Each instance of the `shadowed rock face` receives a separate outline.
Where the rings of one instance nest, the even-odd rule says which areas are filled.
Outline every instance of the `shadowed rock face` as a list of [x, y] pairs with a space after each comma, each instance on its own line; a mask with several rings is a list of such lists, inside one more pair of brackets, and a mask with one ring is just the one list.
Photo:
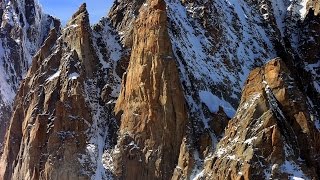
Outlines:
[[240, 105], [234, 118], [230, 121], [225, 133], [224, 137], [219, 143], [216, 151], [213, 156], [206, 161], [205, 170], [204, 175], [205, 179], [243, 179], [255, 179], [274, 178], [287, 179], [294, 176], [309, 179], [318, 179], [317, 171], [319, 170], [320, 161], [318, 153], [320, 149], [319, 142], [320, 133], [316, 128], [306, 103], [307, 101], [306, 97], [298, 88], [292, 77], [291, 73], [282, 60], [278, 59], [273, 59], [264, 66], [253, 70], [250, 74], [244, 88]]
[[140, 9], [140, 14], [135, 23], [133, 38], [133, 44], [130, 61], [127, 73], [124, 78], [120, 95], [115, 108], [116, 112], [120, 118], [121, 123], [119, 133], [118, 142], [116, 146], [119, 152], [114, 154], [116, 176], [122, 179], [170, 179], [174, 168], [178, 160], [179, 151], [185, 131], [185, 127], [188, 121], [183, 92], [180, 83], [177, 67], [173, 55], [167, 29], [167, 19], [165, 2], [160, 0], [146, 2], [148, 5]]
[[108, 16], [113, 26], [121, 36], [121, 40], [125, 47], [130, 48], [132, 47], [133, 43], [133, 37], [134, 25], [133, 27], [134, 22], [139, 15], [139, 10], [143, 4], [144, 2], [145, 4], [146, 0], [122, 0], [120, 1], [116, 0], [110, 11]]

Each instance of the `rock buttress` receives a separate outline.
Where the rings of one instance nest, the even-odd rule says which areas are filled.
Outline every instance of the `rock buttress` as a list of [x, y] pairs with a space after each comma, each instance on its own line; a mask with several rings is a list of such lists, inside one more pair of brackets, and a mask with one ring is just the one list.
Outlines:
[[95, 57], [96, 55], [92, 48], [91, 31], [88, 14], [84, 3], [76, 13], [63, 31], [61, 37], [54, 29], [39, 51], [33, 59], [32, 66], [29, 70], [25, 79], [21, 85], [15, 101], [15, 105], [8, 132], [6, 136], [4, 151], [0, 163], [0, 179], [28, 180], [33, 179], [89, 179], [89, 174], [85, 173], [84, 165], [80, 161], [81, 155], [85, 153], [88, 138], [86, 133], [93, 121], [91, 111], [86, 101], [85, 86], [85, 82], [90, 80], [94, 76], [97, 63]]
[[149, 1], [140, 9], [140, 15], [135, 23], [132, 53], [128, 70], [123, 80], [123, 84], [120, 96], [117, 102], [115, 110], [118, 116], [121, 117], [121, 123], [117, 147], [118, 151], [114, 153], [115, 165], [115, 174], [121, 179], [170, 179], [178, 159], [180, 146], [185, 132], [185, 128], [187, 121], [187, 115], [184, 96], [180, 83], [178, 70], [173, 54], [167, 28], [166, 3], [161, 0]]
[[226, 130], [224, 138], [219, 143], [217, 149], [214, 155], [206, 160], [203, 175], [206, 179], [267, 179], [271, 178], [288, 179], [295, 177], [306, 179], [317, 179], [319, 166], [319, 140], [320, 134], [315, 125], [308, 110], [306, 97], [298, 88], [290, 72], [285, 65], [280, 59], [274, 59], [266, 64], [264, 67], [258, 68], [252, 71], [248, 78], [242, 95], [242, 99], [235, 117], [230, 121]]

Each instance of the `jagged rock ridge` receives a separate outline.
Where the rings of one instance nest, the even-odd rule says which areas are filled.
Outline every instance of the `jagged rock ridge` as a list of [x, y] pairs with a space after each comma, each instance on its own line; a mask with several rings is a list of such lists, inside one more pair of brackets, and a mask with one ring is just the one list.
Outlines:
[[[107, 81], [105, 74], [99, 71], [108, 66], [103, 60], [101, 52], [96, 49], [96, 39], [100, 35], [92, 31], [90, 25], [85, 3], [73, 16], [60, 35], [56, 30], [52, 29], [50, 34], [41, 48], [33, 59], [32, 65], [23, 81], [17, 96], [11, 121], [5, 142], [4, 152], [1, 161], [0, 179], [90, 179], [91, 175], [99, 179], [107, 179], [107, 173], [98, 170], [103, 169], [101, 160], [103, 149], [108, 143], [106, 139], [108, 130], [108, 108], [101, 105], [102, 101], [100, 95], [103, 88]], [[115, 66], [118, 57], [112, 57], [108, 60], [115, 61], [110, 66]], [[105, 56], [113, 54], [105, 50]], [[119, 44], [116, 50], [121, 51]], [[107, 43], [103, 46], [113, 46]]]
[[[168, 24], [169, 33], [175, 58], [177, 59], [180, 76], [188, 106], [189, 114], [191, 118], [193, 129], [192, 139], [197, 147], [201, 146], [202, 140], [211, 135], [211, 143], [213, 147], [220, 139], [221, 130], [226, 126], [223, 120], [217, 120], [217, 114], [224, 112], [229, 118], [233, 116], [241, 95], [241, 89], [249, 73], [253, 68], [261, 66], [268, 60], [278, 56], [282, 57], [294, 72], [302, 72], [301, 77], [294, 77], [299, 83], [300, 88], [309, 95], [310, 103], [316, 111], [320, 111], [317, 104], [318, 94], [317, 83], [318, 60], [311, 62], [309, 58], [304, 57], [311, 45], [317, 46], [316, 41], [309, 41], [310, 37], [317, 39], [317, 31], [306, 27], [316, 28], [318, 23], [317, 8], [317, 1], [271, 1], [196, 1], [168, 1], [167, 6]], [[138, 5], [148, 6], [148, 2], [130, 1], [133, 5], [125, 6], [129, 1], [116, 2], [109, 14], [114, 15], [121, 9], [126, 9], [126, 15], [122, 18], [110, 16], [112, 22], [116, 25], [133, 21], [140, 15], [136, 10]], [[132, 33], [122, 26], [116, 26], [119, 30], [124, 39], [131, 39]], [[313, 48], [317, 54], [317, 48]], [[300, 23], [305, 24], [303, 28]], [[318, 59], [315, 54], [314, 58]], [[304, 83], [310, 81], [312, 83]]]
[[[318, 59], [319, 1], [260, 1], [242, 0], [238, 1], [156, 0], [140, 1], [116, 1], [109, 15], [91, 29], [84, 4], [60, 34], [53, 31], [47, 42], [34, 58], [32, 66], [17, 96], [4, 154], [1, 160], [1, 174], [10, 179], [25, 177], [29, 179], [35, 178], [50, 179], [64, 178], [83, 179], [188, 179], [214, 178], [241, 179], [276, 177], [287, 178], [292, 176], [309, 179], [318, 177], [319, 157], [318, 148], [319, 120]], [[263, 66], [268, 60], [279, 55], [284, 61], [272, 61]], [[298, 136], [297, 140], [289, 140], [288, 136]], [[250, 71], [256, 67], [261, 67], [253, 71], [246, 82]], [[263, 94], [252, 99], [251, 94]], [[272, 133], [259, 134], [260, 130]], [[241, 91], [243, 84], [246, 90]], [[264, 87], [265, 81], [269, 86]], [[24, 102], [23, 106], [17, 102]]]
[[308, 111], [307, 98], [297, 87], [296, 83], [292, 77], [292, 74], [281, 59], [276, 59], [269, 62], [263, 67], [253, 70], [249, 76], [244, 89], [242, 99], [236, 115], [230, 122], [226, 130], [224, 138], [219, 142], [216, 152], [212, 157], [206, 159], [205, 168], [201, 176], [206, 179], [238, 179], [268, 179], [272, 178], [289, 179], [295, 178], [312, 179], [318, 179], [319, 169], [319, 147], [320, 133], [312, 119], [312, 114]]
[[38, 3], [31, 0], [21, 0], [17, 1], [13, 0], [4, 0], [0, 2], [0, 149], [2, 149], [1, 145], [3, 140], [11, 113], [13, 101], [17, 90], [18, 90], [20, 82], [26, 73], [31, 64], [32, 55], [34, 55], [48, 35], [51, 28], [55, 28], [58, 32], [60, 27], [60, 22], [51, 16], [43, 13]]

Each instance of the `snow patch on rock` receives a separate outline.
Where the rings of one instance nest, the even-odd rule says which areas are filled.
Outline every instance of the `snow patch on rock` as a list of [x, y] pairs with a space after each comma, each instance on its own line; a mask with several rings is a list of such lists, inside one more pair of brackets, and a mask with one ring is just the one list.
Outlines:
[[46, 79], [47, 83], [49, 81], [51, 81], [59, 77], [60, 76], [61, 70], [59, 70], [52, 75]]
[[235, 111], [233, 107], [227, 102], [223, 100], [214, 95], [210, 92], [206, 91], [199, 91], [199, 95], [201, 102], [203, 102], [209, 109], [212, 113], [217, 113], [219, 109], [219, 107], [222, 107], [224, 111], [227, 115], [227, 116], [231, 118], [235, 115]]

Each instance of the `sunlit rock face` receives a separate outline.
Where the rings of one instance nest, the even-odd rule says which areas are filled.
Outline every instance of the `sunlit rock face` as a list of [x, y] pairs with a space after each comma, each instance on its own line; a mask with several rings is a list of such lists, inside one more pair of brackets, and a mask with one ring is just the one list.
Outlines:
[[164, 1], [160, 0], [158, 1], [148, 1], [148, 6], [141, 8], [139, 17], [136, 21], [133, 37], [133, 43], [130, 61], [127, 73], [123, 80], [123, 86], [115, 108], [116, 113], [121, 117], [121, 123], [119, 133], [117, 147], [119, 152], [114, 154], [116, 170], [116, 175], [125, 179], [169, 179], [177, 162], [181, 143], [184, 135], [188, 119], [186, 109], [186, 104], [181, 86], [176, 62], [174, 58], [167, 28], [167, 22], [166, 5]]
[[11, 114], [12, 110], [13, 101], [20, 84], [20, 82], [25, 75], [31, 64], [32, 57], [37, 51], [47, 37], [51, 28], [55, 28], [58, 32], [61, 25], [59, 21], [48, 15], [43, 13], [38, 3], [36, 3], [32, 0], [22, 0], [18, 1], [12, 0], [4, 0], [0, 2], [0, 149], [2, 149], [2, 145]]
[[312, 114], [308, 111], [307, 97], [300, 91], [289, 70], [281, 59], [273, 59], [264, 66], [256, 69], [251, 72], [246, 82], [243, 92], [241, 102], [235, 117], [231, 120], [225, 132], [225, 136], [218, 144], [216, 151], [211, 157], [206, 159], [205, 165], [205, 169], [202, 175], [206, 179], [238, 179], [267, 179], [272, 178], [289, 179], [295, 177], [306, 179], [318, 179], [319, 161], [319, 140], [320, 134], [316, 124], [312, 119]]
[[[266, 179], [271, 178], [285, 179], [292, 178], [317, 179], [319, 175], [319, 101], [319, 1], [268, 0], [264, 1], [241, 0], [237, 1], [213, 0], [156, 0], [120, 1], [116, 0], [107, 17], [91, 28], [85, 4], [74, 14], [65, 28], [60, 31], [56, 24], [42, 25], [48, 34], [41, 36], [38, 47], [44, 42], [39, 51], [34, 45], [29, 52], [30, 62], [24, 68], [24, 72], [31, 66], [20, 87], [14, 85], [18, 93], [13, 106], [3, 106], [8, 112], [4, 118], [10, 122], [0, 165], [0, 177], [7, 179]], [[34, 22], [35, 13], [28, 13], [29, 23]], [[6, 18], [4, 11], [0, 11]]]
[[[89, 179], [93, 176], [107, 180], [107, 173], [99, 174], [95, 172], [103, 167], [102, 162], [97, 160], [98, 157], [102, 158], [102, 150], [107, 143], [107, 132], [112, 123], [108, 123], [108, 108], [102, 105], [101, 95], [104, 85], [109, 81], [115, 83], [109, 84], [116, 86], [115, 80], [107, 79], [105, 72], [101, 72], [108, 64], [107, 60], [112, 60], [111, 66], [115, 65], [118, 57], [114, 54], [120, 54], [121, 48], [115, 39], [113, 48], [116, 52], [103, 51], [108, 59], [104, 59], [96, 43], [97, 39], [101, 38], [97, 32], [92, 30], [90, 26], [88, 13], [84, 3], [64, 28], [60, 34], [53, 28], [44, 44], [33, 58], [32, 65], [21, 85], [17, 95], [4, 145], [4, 151], [1, 160], [0, 179]], [[108, 44], [104, 42], [104, 46], [112, 46], [111, 42], [114, 37], [110, 35]], [[107, 24], [106, 26], [98, 32], [107, 32]], [[100, 23], [109, 23], [105, 21]]]

